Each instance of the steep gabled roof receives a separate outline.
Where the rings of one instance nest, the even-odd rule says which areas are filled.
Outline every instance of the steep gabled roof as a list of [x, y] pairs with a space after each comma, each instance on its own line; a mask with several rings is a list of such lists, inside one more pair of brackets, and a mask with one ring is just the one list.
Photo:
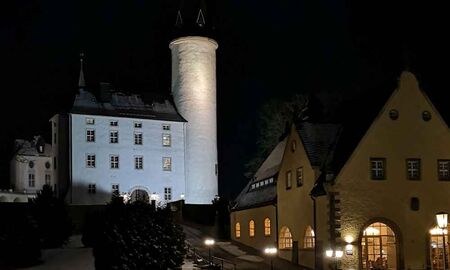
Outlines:
[[[276, 180], [280, 167], [286, 145], [287, 138], [279, 142], [259, 168], [252, 179], [248, 183], [237, 197], [235, 201], [235, 204], [232, 210], [234, 211], [266, 205], [276, 202]], [[262, 186], [257, 188], [253, 188], [251, 186], [261, 182], [265, 184]], [[268, 179], [272, 179], [270, 184]]]

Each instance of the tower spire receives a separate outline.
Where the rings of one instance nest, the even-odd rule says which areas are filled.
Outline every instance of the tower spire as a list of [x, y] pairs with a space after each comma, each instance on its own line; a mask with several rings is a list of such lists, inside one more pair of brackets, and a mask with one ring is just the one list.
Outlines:
[[85, 86], [85, 83], [83, 68], [83, 63], [84, 53], [80, 53], [80, 70], [78, 86], [80, 89], [83, 88], [85, 88], [86, 84]]

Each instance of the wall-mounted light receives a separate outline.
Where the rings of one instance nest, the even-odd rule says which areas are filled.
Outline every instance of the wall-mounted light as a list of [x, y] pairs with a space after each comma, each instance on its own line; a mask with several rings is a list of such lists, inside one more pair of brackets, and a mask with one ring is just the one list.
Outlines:
[[344, 253], [342, 250], [336, 250], [335, 253], [335, 257], [338, 258], [342, 258]]
[[353, 242], [354, 241], [354, 237], [350, 235], [346, 235], [344, 239], [347, 244], [349, 244]]
[[346, 255], [353, 255], [353, 245], [351, 244], [347, 244], [345, 247], [345, 251]]
[[333, 253], [334, 253], [332, 249], [329, 249], [325, 251], [326, 256], [329, 257], [333, 257]]

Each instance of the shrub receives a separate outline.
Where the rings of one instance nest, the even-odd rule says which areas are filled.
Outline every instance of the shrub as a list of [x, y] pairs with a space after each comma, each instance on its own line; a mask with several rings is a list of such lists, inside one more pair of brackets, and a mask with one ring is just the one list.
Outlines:
[[107, 206], [102, 222], [96, 237], [93, 242], [94, 247], [93, 249], [96, 269], [152, 269], [157, 270], [180, 269], [185, 255], [184, 234], [180, 226], [175, 224], [172, 219], [169, 209], [156, 209], [152, 206], [148, 204], [139, 202], [129, 204], [117, 203], [113, 203]]

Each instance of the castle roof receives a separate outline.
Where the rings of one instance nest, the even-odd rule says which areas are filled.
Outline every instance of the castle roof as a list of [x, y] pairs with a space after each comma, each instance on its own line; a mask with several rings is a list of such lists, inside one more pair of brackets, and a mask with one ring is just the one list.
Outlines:
[[80, 89], [79, 94], [77, 94], [72, 108], [71, 113], [76, 114], [83, 114], [109, 116], [133, 118], [149, 119], [170, 121], [183, 122], [187, 121], [177, 112], [175, 108], [169, 100], [165, 100], [162, 102], [153, 101], [149, 104], [144, 102], [144, 100], [138, 94], [127, 94], [119, 92], [109, 92], [110, 96], [105, 101], [98, 101], [94, 94], [84, 89]]
[[[15, 142], [15, 151], [16, 155], [29, 156], [41, 156], [50, 157], [52, 153], [52, 145], [50, 144], [45, 143], [42, 137], [40, 136], [35, 136], [33, 140], [31, 141], [26, 140], [22, 139], [16, 139]], [[38, 152], [38, 148], [39, 144], [43, 146], [43, 152]]]

